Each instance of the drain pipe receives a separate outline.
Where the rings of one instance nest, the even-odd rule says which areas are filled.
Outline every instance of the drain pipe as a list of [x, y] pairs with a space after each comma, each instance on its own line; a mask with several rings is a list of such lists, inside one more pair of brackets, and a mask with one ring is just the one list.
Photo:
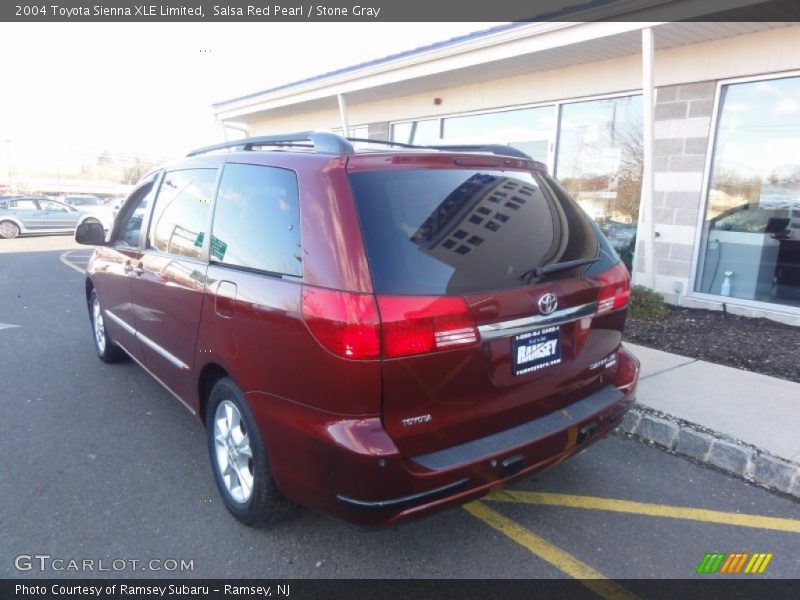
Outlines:
[[339, 93], [337, 97], [339, 107], [341, 123], [344, 137], [350, 137], [350, 130], [348, 122], [348, 115], [347, 106], [345, 98], [343, 94]]
[[643, 229], [645, 278], [643, 284], [654, 290], [656, 281], [655, 272], [655, 260], [654, 256], [655, 234], [653, 192], [654, 186], [653, 163], [653, 153], [654, 139], [653, 132], [654, 110], [653, 70], [654, 56], [654, 35], [651, 27], [642, 28], [642, 81], [643, 103], [643, 164], [641, 205], [640, 209], [644, 215], [644, 219], [640, 219], [640, 225], [644, 225]]
[[249, 131], [246, 125], [231, 122], [227, 122], [223, 120], [216, 122], [222, 127], [223, 133], [224, 141], [229, 141], [228, 136], [228, 129], [231, 129], [245, 133], [244, 134], [244, 138], [249, 137]]

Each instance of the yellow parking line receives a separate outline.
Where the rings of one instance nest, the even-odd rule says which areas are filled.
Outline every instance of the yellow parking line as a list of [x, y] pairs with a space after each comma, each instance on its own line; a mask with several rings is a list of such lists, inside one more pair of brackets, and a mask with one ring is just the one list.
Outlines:
[[465, 510], [490, 526], [499, 531], [534, 554], [568, 575], [580, 581], [580, 583], [607, 600], [635, 600], [636, 596], [613, 581], [608, 579], [596, 570], [532, 532], [490, 508], [480, 501], [476, 501], [465, 505]]
[[62, 263], [71, 268], [77, 271], [82, 274], [85, 274], [86, 271], [69, 261], [67, 257], [71, 252], [74, 252], [74, 250], [70, 250], [65, 252], [60, 255], [59, 259]]
[[736, 526], [790, 532], [800, 532], [800, 520], [711, 510], [604, 498], [598, 497], [551, 493], [506, 490], [494, 493], [485, 499], [493, 501], [544, 505], [607, 511], [686, 520], [690, 520]]

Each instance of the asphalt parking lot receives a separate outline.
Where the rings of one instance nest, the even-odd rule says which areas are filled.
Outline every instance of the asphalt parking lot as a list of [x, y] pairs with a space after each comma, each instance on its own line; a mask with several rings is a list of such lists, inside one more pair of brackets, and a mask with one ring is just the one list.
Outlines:
[[[252, 530], [235, 522], [219, 500], [208, 463], [204, 434], [198, 421], [133, 362], [106, 366], [95, 357], [84, 300], [82, 270], [91, 251], [75, 245], [68, 236], [0, 240], [0, 572], [0, 577], [156, 576], [161, 577], [393, 578], [684, 578], [688, 577], [793, 578], [800, 576], [800, 503], [623, 437], [612, 436], [555, 469], [481, 501], [421, 521], [378, 531], [362, 531], [301, 508], [286, 522], [270, 530]], [[192, 560], [193, 571], [143, 571], [141, 567], [115, 573], [15, 570], [15, 556], [44, 553], [62, 559]], [[706, 553], [772, 553], [772, 557], [763, 574], [695, 574]], [[589, 584], [603, 597], [625, 597], [626, 590], [603, 580]]]

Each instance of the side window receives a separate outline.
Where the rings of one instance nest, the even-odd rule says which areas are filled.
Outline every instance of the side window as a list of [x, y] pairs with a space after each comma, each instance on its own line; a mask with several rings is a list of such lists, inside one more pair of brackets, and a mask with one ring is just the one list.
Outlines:
[[34, 200], [24, 199], [18, 200], [11, 200], [8, 207], [16, 210], [37, 210], [39, 209], [36, 202]]
[[300, 221], [297, 179], [294, 172], [280, 168], [232, 163], [225, 166], [217, 198], [211, 242], [211, 260], [226, 264], [300, 277], [302, 273], [300, 238]]
[[40, 206], [42, 210], [67, 212], [68, 209], [63, 205], [56, 202], [50, 201], [40, 201]]
[[152, 200], [155, 195], [155, 187], [152, 183], [146, 188], [140, 190], [140, 199], [134, 201], [134, 207], [131, 208], [124, 223], [120, 228], [121, 233], [118, 241], [122, 244], [134, 248], [138, 248], [142, 229], [142, 226], [147, 207], [152, 203]]
[[196, 258], [200, 256], [208, 224], [209, 212], [217, 171], [216, 169], [191, 169], [170, 172], [166, 173], [156, 199], [151, 227], [149, 247], [163, 252]]

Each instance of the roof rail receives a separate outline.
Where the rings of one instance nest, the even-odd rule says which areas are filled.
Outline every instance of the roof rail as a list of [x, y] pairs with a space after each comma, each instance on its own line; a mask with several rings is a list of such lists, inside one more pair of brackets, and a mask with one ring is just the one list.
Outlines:
[[379, 144], [414, 149], [431, 149], [443, 151], [464, 152], [483, 152], [497, 155], [514, 157], [529, 160], [534, 160], [531, 156], [512, 146], [499, 144], [455, 145], [417, 145], [400, 142], [348, 137], [346, 139], [353, 142]]
[[250, 151], [257, 147], [268, 146], [312, 149], [316, 153], [339, 155], [354, 155], [355, 151], [352, 142], [391, 146], [412, 149], [424, 149], [455, 152], [466, 152], [489, 153], [496, 155], [513, 157], [528, 160], [534, 160], [531, 156], [512, 146], [499, 144], [453, 145], [418, 145], [386, 140], [377, 140], [365, 138], [345, 137], [329, 132], [311, 132], [306, 132], [277, 135], [251, 137], [212, 145], [195, 149], [187, 153], [188, 157], [196, 156], [219, 150], [232, 149], [243, 151]]
[[249, 151], [256, 147], [269, 146], [303, 148], [312, 148], [315, 153], [342, 155], [350, 155], [355, 153], [353, 146], [348, 140], [339, 135], [327, 132], [304, 132], [290, 134], [263, 136], [258, 136], [217, 144], [195, 149], [187, 153], [188, 157], [196, 156], [223, 149], [234, 149], [244, 151]]

